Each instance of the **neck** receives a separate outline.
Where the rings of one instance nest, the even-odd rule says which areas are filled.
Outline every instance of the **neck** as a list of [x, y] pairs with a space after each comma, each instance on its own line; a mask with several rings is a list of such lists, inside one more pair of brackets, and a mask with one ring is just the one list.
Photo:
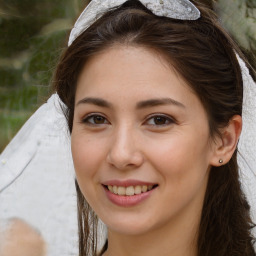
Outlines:
[[[197, 256], [197, 232], [200, 220], [200, 216], [194, 220], [187, 216], [178, 216], [175, 220], [168, 225], [143, 234], [137, 235], [133, 235], [121, 234], [111, 230], [108, 231], [108, 249], [104, 255], [105, 256], [113, 256], [117, 255], [122, 256], [138, 256], [142, 255], [153, 256], [161, 254], [161, 256]], [[183, 217], [187, 217], [185, 223]]]

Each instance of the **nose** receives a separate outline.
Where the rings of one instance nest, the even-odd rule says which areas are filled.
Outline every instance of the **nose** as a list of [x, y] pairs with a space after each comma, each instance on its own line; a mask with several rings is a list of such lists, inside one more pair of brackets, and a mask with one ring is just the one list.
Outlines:
[[116, 168], [120, 170], [123, 170], [131, 168], [137, 168], [142, 165], [144, 161], [144, 157], [139, 144], [139, 140], [137, 136], [135, 136], [135, 132], [130, 129], [126, 127], [117, 130], [112, 136], [111, 144], [109, 150], [107, 157], [107, 162]]

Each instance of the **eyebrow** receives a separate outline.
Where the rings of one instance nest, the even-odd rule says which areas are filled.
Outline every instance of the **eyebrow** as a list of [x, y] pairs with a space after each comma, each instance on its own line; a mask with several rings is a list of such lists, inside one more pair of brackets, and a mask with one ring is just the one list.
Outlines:
[[99, 98], [94, 98], [89, 97], [85, 98], [79, 101], [78, 102], [76, 105], [77, 106], [81, 104], [91, 104], [96, 105], [102, 107], [111, 108], [112, 106], [112, 104], [103, 99]]
[[159, 98], [155, 99], [151, 99], [144, 101], [138, 102], [136, 106], [138, 110], [139, 109], [151, 107], [163, 105], [174, 105], [180, 107], [185, 108], [185, 105], [171, 98], [162, 98], [158, 99]]
[[[139, 109], [147, 108], [156, 106], [165, 105], [173, 105], [184, 108], [186, 107], [181, 103], [171, 98], [157, 98], [155, 99], [151, 99], [139, 102], [136, 104], [136, 108]], [[101, 98], [96, 98], [89, 97], [82, 99], [75, 105], [77, 106], [81, 104], [91, 104], [96, 105], [102, 107], [108, 108], [112, 108], [113, 105], [109, 102]]]

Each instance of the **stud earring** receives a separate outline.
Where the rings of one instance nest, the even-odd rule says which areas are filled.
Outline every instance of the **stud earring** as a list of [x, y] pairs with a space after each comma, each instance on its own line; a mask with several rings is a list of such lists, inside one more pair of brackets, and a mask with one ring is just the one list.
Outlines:
[[223, 162], [223, 160], [221, 159], [219, 159], [219, 163], [222, 164]]

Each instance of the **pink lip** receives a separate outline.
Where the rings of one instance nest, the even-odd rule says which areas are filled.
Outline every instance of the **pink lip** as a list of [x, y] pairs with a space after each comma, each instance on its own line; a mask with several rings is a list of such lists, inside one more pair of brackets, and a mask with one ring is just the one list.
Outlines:
[[156, 183], [146, 182], [147, 181], [134, 180], [130, 179], [128, 180], [110, 180], [102, 183], [102, 184], [108, 186], [108, 185], [115, 186], [113, 185], [117, 186], [121, 186], [126, 187], [131, 186], [135, 186], [140, 185], [138, 186], [148, 185], [146, 186], [152, 185], [156, 185]]
[[103, 187], [105, 192], [108, 199], [113, 203], [119, 206], [124, 207], [129, 207], [137, 205], [149, 198], [151, 194], [156, 190], [154, 189], [137, 195], [129, 196], [122, 196], [115, 194], [110, 191], [104, 186]]

